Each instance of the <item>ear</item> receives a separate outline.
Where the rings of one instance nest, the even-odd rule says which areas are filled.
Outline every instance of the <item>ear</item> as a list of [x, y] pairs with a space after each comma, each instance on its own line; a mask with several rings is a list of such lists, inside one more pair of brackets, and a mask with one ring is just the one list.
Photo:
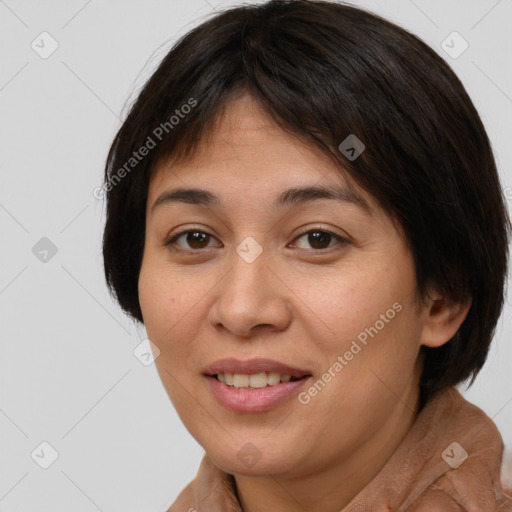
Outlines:
[[455, 334], [465, 319], [472, 303], [470, 299], [463, 303], [450, 300], [438, 294], [436, 294], [430, 301], [425, 312], [425, 319], [420, 339], [420, 344], [433, 348], [437, 348], [448, 342]]

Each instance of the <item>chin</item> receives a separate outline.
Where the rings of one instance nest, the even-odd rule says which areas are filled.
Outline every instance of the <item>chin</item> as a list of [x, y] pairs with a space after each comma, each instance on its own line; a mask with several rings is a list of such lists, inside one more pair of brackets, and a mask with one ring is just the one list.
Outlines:
[[219, 451], [215, 450], [206, 450], [208, 454], [215, 464], [222, 470], [230, 474], [249, 476], [260, 476], [271, 474], [280, 474], [292, 472], [297, 466], [297, 461], [291, 459], [285, 450], [276, 450], [267, 446], [263, 447], [261, 441], [259, 445], [261, 449], [257, 448], [255, 443], [248, 441], [242, 444], [241, 448], [236, 450], [231, 449]]

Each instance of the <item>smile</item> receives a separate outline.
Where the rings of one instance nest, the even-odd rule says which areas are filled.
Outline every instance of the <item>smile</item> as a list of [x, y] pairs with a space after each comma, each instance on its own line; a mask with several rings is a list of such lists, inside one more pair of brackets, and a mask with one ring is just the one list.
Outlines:
[[244, 361], [230, 358], [217, 361], [205, 367], [202, 373], [209, 391], [220, 405], [233, 412], [260, 412], [272, 410], [300, 392], [312, 378], [312, 371], [291, 366], [275, 360], [257, 358]]
[[231, 387], [242, 389], [257, 389], [264, 388], [268, 386], [274, 386], [282, 382], [292, 382], [300, 379], [287, 374], [281, 374], [278, 372], [261, 372], [249, 375], [236, 373], [220, 373], [215, 376], [219, 381]]

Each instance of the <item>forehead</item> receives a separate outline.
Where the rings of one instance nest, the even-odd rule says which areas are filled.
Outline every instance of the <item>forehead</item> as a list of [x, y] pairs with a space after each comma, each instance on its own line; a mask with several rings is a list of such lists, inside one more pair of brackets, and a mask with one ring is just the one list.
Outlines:
[[[358, 187], [346, 172], [327, 155], [310, 142], [284, 130], [247, 94], [228, 104], [215, 121], [207, 136], [199, 143], [193, 155], [183, 162], [170, 159], [155, 168], [150, 184], [148, 209], [163, 191], [170, 188], [209, 188], [217, 197], [228, 196], [230, 192], [247, 193], [247, 198], [270, 200], [283, 203], [283, 193], [293, 188], [317, 186], [345, 191], [341, 193], [354, 203], [375, 209], [376, 205], [370, 194]], [[308, 191], [309, 197], [317, 192]]]
[[300, 167], [306, 169], [312, 161], [317, 168], [326, 164], [328, 158], [310, 144], [293, 134], [286, 132], [277, 125], [252, 97], [245, 95], [228, 103], [219, 113], [207, 133], [196, 145], [193, 155], [184, 161], [175, 161], [172, 157], [155, 168], [154, 177], [156, 181], [163, 179], [171, 167], [177, 174], [181, 169], [185, 169], [190, 173], [195, 171], [221, 167], [228, 170], [241, 161], [248, 173], [253, 167], [261, 167], [263, 163], [275, 168], [285, 165], [295, 168], [300, 161], [304, 164]]

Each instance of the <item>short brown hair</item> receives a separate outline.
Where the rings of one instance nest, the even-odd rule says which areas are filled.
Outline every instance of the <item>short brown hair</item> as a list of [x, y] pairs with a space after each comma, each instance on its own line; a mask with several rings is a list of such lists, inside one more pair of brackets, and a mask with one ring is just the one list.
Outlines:
[[[207, 135], [219, 113], [238, 93], [250, 93], [283, 129], [310, 141], [331, 157], [363, 188], [370, 193], [404, 232], [414, 259], [419, 293], [424, 297], [430, 284], [455, 301], [473, 300], [467, 317], [454, 337], [440, 348], [422, 347], [426, 358], [420, 386], [425, 401], [437, 391], [472, 377], [471, 384], [484, 363], [502, 307], [508, 256], [509, 220], [490, 143], [477, 111], [457, 76], [436, 52], [409, 31], [358, 7], [318, 0], [272, 0], [265, 3], [227, 9], [190, 31], [175, 44], [143, 87], [111, 145], [105, 168], [107, 215], [103, 241], [104, 268], [107, 284], [123, 310], [136, 320], [143, 322], [138, 296], [138, 278], [144, 249], [146, 204], [150, 177], [157, 164], [170, 156], [191, 155], [199, 140]], [[365, 152], [351, 162], [337, 146], [351, 133], [365, 143]], [[151, 139], [155, 146], [129, 168], [126, 162]], [[184, 105], [195, 103], [194, 108], [181, 110]]]

